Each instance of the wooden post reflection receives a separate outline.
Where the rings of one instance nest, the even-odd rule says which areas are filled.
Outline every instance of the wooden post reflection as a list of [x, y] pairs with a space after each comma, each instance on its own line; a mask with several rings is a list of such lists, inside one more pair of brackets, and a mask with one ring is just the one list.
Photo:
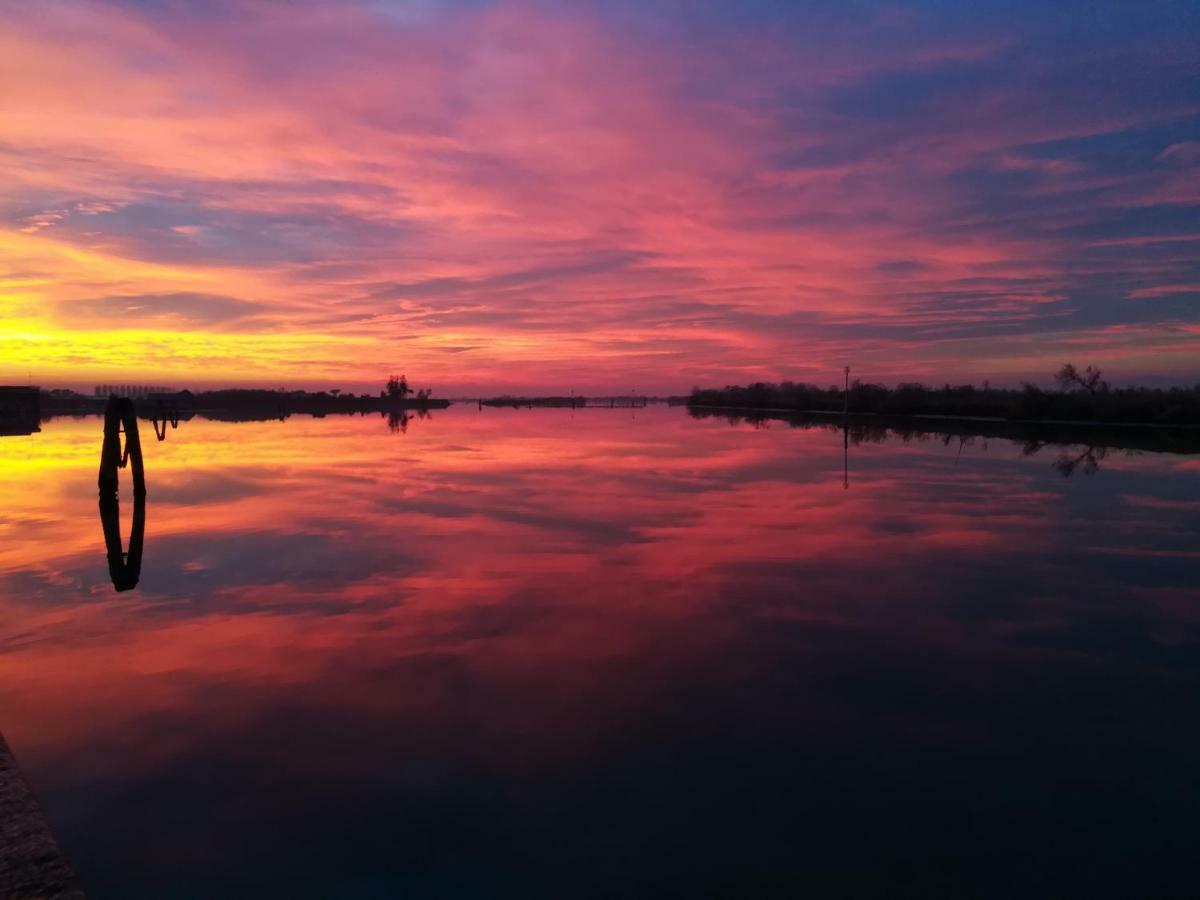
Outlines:
[[[109, 402], [105, 414], [104, 436], [98, 480], [100, 513], [110, 574], [115, 589], [120, 592], [136, 588], [140, 575], [144, 538], [146, 493], [143, 460], [135, 410], [131, 399], [112, 397]], [[128, 553], [123, 550], [120, 523], [119, 469], [130, 468], [133, 485], [134, 511]]]

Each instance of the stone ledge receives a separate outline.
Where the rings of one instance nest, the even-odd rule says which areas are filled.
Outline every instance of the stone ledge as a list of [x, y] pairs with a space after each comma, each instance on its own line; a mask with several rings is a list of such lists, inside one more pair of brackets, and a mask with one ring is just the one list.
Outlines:
[[19, 769], [2, 735], [0, 735], [0, 899], [5, 900], [84, 900], [84, 895], [77, 876], [53, 837], [46, 819], [35, 796]]

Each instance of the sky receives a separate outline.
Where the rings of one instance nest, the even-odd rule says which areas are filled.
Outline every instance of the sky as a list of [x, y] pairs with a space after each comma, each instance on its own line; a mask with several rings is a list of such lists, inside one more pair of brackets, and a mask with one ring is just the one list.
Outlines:
[[195, 387], [222, 384], [378, 390], [393, 371], [442, 395], [536, 391], [680, 393], [692, 387], [784, 379], [833, 384], [846, 364], [867, 381], [1047, 383], [1061, 362], [1099, 365], [1115, 383], [1200, 382], [1200, 5], [1191, 0], [812, 2], [657, 0], [552, 3], [475, 0], [136, 0], [0, 0], [0, 383], [85, 386], [114, 379]]

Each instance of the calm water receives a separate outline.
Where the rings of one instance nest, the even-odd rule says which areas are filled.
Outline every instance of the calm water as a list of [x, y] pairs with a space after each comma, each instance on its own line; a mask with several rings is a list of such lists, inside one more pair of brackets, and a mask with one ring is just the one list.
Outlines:
[[1083, 463], [1065, 478], [1056, 447], [1026, 457], [1014, 442], [890, 440], [849, 446], [849, 488], [844, 488], [842, 433], [692, 419], [681, 409], [503, 411], [456, 407], [395, 433], [377, 416], [256, 423], [185, 422], [161, 444], [143, 423], [149, 493], [141, 584], [118, 594], [110, 581], [96, 497], [100, 420], [52, 420], [34, 437], [0, 438], [0, 727], [44, 801], [54, 828], [94, 898], [123, 897], [1122, 896], [1195, 896], [1200, 887], [1200, 456], [1108, 453], [1090, 475], [1083, 446], [1065, 452]]

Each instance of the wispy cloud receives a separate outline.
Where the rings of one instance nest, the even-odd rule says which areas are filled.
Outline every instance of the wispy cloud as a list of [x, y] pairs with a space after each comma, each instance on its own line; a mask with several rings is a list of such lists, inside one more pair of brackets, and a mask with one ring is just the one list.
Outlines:
[[134, 327], [172, 329], [247, 327], [247, 320], [276, 311], [272, 305], [254, 303], [226, 296], [180, 292], [169, 294], [111, 296], [64, 301], [58, 304], [57, 317], [66, 328], [93, 328], [116, 329]]

